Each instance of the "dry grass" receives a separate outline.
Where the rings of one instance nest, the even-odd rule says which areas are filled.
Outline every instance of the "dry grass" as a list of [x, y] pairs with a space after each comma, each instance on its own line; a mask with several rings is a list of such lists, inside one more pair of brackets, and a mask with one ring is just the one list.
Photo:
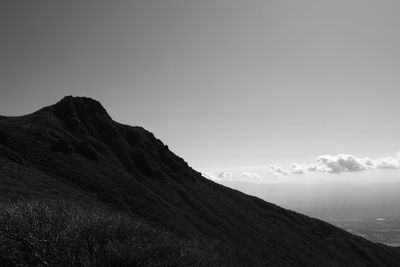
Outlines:
[[0, 266], [213, 266], [222, 265], [218, 261], [219, 257], [212, 246], [208, 247], [206, 252], [195, 242], [183, 240], [164, 230], [150, 225], [142, 219], [120, 213], [95, 209], [86, 209], [57, 202], [19, 201], [18, 202], [0, 203]]

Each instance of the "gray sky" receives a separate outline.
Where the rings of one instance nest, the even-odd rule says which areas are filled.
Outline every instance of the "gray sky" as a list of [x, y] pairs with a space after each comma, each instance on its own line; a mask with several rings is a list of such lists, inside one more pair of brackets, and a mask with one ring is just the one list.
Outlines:
[[400, 85], [400, 1], [316, 1], [254, 1], [245, 0], [195, 1], [152, 0], [134, 1], [70, 1], [43, 0], [33, 1], [3, 0], [0, 4], [0, 115], [22, 115], [57, 101], [66, 95], [88, 96], [100, 100], [114, 119], [127, 124], [143, 126], [154, 133], [195, 168], [211, 168], [253, 165], [288, 164], [292, 162], [311, 162], [321, 155], [346, 153], [375, 158], [393, 154], [400, 149], [400, 121], [399, 117]]

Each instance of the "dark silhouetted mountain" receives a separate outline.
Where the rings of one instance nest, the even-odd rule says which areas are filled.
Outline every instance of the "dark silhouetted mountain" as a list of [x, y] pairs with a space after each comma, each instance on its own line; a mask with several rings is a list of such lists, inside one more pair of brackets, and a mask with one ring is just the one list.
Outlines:
[[2, 199], [29, 198], [40, 198], [61, 199], [87, 205], [101, 205], [131, 212], [161, 225], [182, 236], [210, 240], [218, 240], [237, 248], [238, 265], [289, 266], [400, 266], [400, 254], [397, 249], [375, 244], [321, 221], [282, 208], [205, 179], [152, 134], [144, 129], [120, 124], [112, 120], [100, 103], [92, 99], [68, 96], [55, 104], [28, 115], [19, 117], [0, 117], [0, 191]]

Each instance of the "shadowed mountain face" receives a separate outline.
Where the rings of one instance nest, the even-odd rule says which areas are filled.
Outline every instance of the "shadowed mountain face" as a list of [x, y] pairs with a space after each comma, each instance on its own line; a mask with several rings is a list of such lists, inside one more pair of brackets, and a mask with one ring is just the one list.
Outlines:
[[400, 266], [400, 253], [395, 249], [369, 242], [323, 222], [279, 207], [220, 185], [206, 179], [189, 167], [185, 161], [173, 153], [151, 133], [142, 128], [123, 125], [113, 121], [99, 102], [88, 98], [66, 97], [55, 105], [44, 108], [32, 114], [20, 117], [0, 117], [0, 197], [4, 199], [24, 197], [62, 199], [88, 205], [108, 206], [129, 211], [165, 226], [179, 234], [193, 238], [217, 240], [238, 247], [242, 257], [241, 265], [261, 264], [265, 266]]

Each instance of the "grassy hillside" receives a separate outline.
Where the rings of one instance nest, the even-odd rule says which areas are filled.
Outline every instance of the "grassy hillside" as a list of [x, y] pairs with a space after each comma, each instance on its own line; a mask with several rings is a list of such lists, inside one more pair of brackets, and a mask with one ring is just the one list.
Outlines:
[[191, 241], [180, 238], [162, 228], [151, 224], [140, 218], [118, 212], [101, 209], [87, 209], [63, 202], [45, 201], [17, 201], [13, 202], [0, 203], [0, 266], [214, 266], [222, 264], [222, 257], [218, 255], [214, 244], [200, 244], [196, 241]]

